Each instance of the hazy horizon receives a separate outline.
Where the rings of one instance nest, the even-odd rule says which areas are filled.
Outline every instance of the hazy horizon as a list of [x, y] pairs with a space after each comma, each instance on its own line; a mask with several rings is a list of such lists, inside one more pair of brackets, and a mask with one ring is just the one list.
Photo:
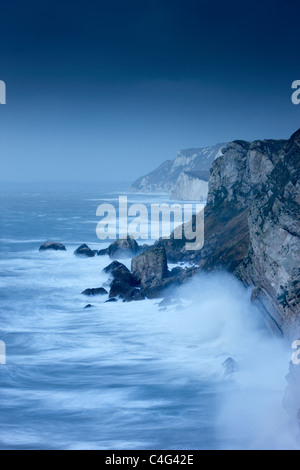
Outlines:
[[0, 181], [132, 181], [154, 169], [167, 159], [173, 159], [180, 149], [205, 147], [234, 140], [287, 139], [299, 128], [299, 107], [291, 104], [292, 82], [300, 77], [298, 54], [298, 22], [296, 1], [265, 0], [257, 5], [247, 5], [247, 10], [238, 0], [217, 1], [210, 4], [202, 1], [164, 0], [140, 3], [136, 0], [112, 3], [76, 0], [70, 6], [57, 0], [45, 5], [33, 0], [26, 3], [16, 0], [3, 5], [0, 22], [0, 77], [7, 85], [7, 105], [0, 105], [0, 152], [2, 159]]

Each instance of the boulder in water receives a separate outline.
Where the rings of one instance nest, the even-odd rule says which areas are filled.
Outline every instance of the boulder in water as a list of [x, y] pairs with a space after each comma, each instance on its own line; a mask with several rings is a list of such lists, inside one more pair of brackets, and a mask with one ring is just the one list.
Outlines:
[[86, 244], [84, 244], [80, 246], [74, 253], [76, 256], [80, 256], [93, 257], [95, 256], [95, 252], [90, 249]]
[[65, 246], [61, 243], [57, 242], [45, 242], [39, 249], [39, 251], [53, 250], [56, 251], [66, 251], [66, 250]]

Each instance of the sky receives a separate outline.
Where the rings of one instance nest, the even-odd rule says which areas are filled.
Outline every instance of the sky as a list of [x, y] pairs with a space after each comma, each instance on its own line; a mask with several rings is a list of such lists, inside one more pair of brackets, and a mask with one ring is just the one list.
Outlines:
[[0, 4], [0, 80], [5, 81], [7, 89], [7, 105], [0, 105], [0, 181], [132, 181], [155, 168], [165, 160], [174, 158], [180, 149], [208, 146], [237, 139], [287, 138], [300, 127], [300, 105], [291, 104], [292, 82], [300, 78], [299, 41], [299, 18], [300, 8], [298, 0], [267, 0], [244, 2], [237, 0], [218, 1], [186, 0], [69, 0], [11, 0]]

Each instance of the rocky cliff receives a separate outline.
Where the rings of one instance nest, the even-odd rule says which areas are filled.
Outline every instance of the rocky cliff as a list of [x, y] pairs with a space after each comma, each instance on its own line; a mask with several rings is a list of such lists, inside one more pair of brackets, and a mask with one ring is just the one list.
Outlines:
[[253, 289], [253, 299], [265, 313], [268, 323], [287, 337], [295, 338], [300, 336], [300, 271], [299, 267], [300, 255], [300, 185], [299, 181], [300, 171], [300, 129], [288, 140], [270, 140], [250, 142], [242, 141], [232, 142], [223, 150], [223, 154], [212, 165], [209, 186], [208, 202], [205, 212], [205, 244], [202, 250], [192, 252], [185, 249], [186, 239], [176, 240], [173, 235], [170, 240], [161, 240], [158, 244], [164, 245], [169, 259], [175, 261], [190, 260], [196, 262], [201, 270], [226, 269], [236, 274], [244, 284]]
[[170, 195], [170, 199], [176, 200], [207, 201], [208, 189], [209, 172], [200, 172], [182, 171], [179, 176], [175, 185]]
[[[137, 192], [169, 192], [172, 198], [180, 200], [199, 200], [202, 198], [206, 200], [207, 196], [209, 170], [214, 160], [221, 155], [221, 149], [227, 144], [218, 144], [214, 146], [201, 149], [191, 149], [179, 151], [175, 159], [166, 161], [158, 168], [147, 175], [140, 178], [132, 184], [131, 190]], [[192, 184], [188, 184], [188, 180], [191, 180]]]

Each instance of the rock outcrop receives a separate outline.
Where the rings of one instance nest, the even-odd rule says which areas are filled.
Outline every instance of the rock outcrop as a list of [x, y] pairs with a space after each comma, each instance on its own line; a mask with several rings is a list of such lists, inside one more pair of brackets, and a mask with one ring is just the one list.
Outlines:
[[95, 252], [90, 249], [86, 244], [82, 244], [74, 253], [74, 255], [79, 256], [93, 257], [95, 256]]
[[131, 268], [132, 273], [134, 277], [140, 285], [144, 288], [152, 288], [158, 286], [162, 281], [168, 277], [168, 269], [166, 252], [164, 247], [154, 247], [132, 259]]
[[44, 244], [40, 246], [39, 251], [53, 250], [54, 251], [66, 251], [66, 247], [61, 243], [57, 242], [45, 242]]
[[119, 297], [125, 300], [131, 299], [139, 292], [136, 288], [139, 284], [139, 283], [125, 265], [117, 261], [114, 261], [108, 266], [104, 269], [104, 272], [109, 273], [113, 279], [111, 283], [109, 295], [110, 299], [111, 298]]
[[138, 243], [132, 237], [128, 236], [127, 237], [126, 239], [118, 239], [110, 245], [108, 249], [107, 250], [108, 255], [113, 259], [119, 258], [130, 257], [135, 256], [137, 253], [139, 249]]
[[[161, 240], [156, 244], [165, 248], [169, 259], [176, 261], [190, 260], [198, 264], [200, 270], [226, 269], [236, 274], [243, 283], [253, 289], [253, 299], [265, 313], [269, 325], [286, 336], [294, 338], [300, 336], [300, 271], [299, 267], [300, 255], [300, 185], [299, 181], [300, 171], [300, 129], [288, 140], [270, 140], [250, 142], [240, 141], [232, 142], [223, 150], [223, 154], [212, 165], [209, 186], [208, 203], [205, 209], [205, 244], [201, 251], [187, 251], [185, 247], [186, 239], [176, 240], [173, 233], [170, 240]], [[195, 219], [190, 223], [195, 224]]]
[[170, 195], [170, 199], [176, 200], [207, 201], [208, 190], [209, 172], [191, 171], [182, 171], [179, 176], [175, 185]]
[[100, 287], [101, 288], [89, 288], [82, 292], [83, 295], [91, 296], [100, 295], [105, 295], [109, 293], [104, 288]]
[[[173, 199], [184, 200], [206, 200], [207, 196], [207, 185], [209, 170], [214, 160], [222, 154], [221, 149], [227, 144], [218, 144], [214, 146], [200, 149], [191, 149], [179, 151], [175, 159], [166, 161], [158, 168], [147, 175], [140, 178], [132, 184], [131, 190], [137, 192], [167, 192], [171, 194]], [[192, 180], [194, 184], [190, 185], [186, 181]], [[199, 193], [196, 189], [200, 189]]]

